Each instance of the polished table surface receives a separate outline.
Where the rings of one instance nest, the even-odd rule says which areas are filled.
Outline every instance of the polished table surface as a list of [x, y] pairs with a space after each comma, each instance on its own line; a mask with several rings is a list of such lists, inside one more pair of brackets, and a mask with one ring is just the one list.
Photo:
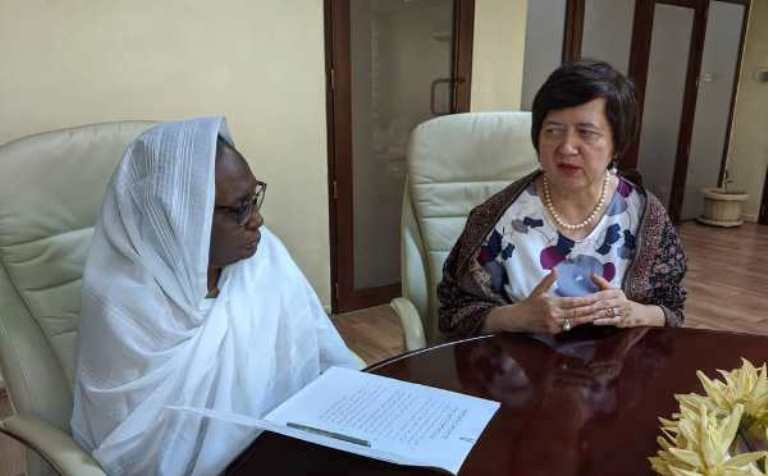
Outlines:
[[[657, 452], [658, 416], [667, 417], [676, 410], [675, 393], [703, 392], [695, 374], [699, 368], [712, 377], [717, 369], [731, 369], [739, 366], [742, 356], [759, 365], [768, 360], [768, 337], [690, 329], [632, 329], [582, 328], [554, 338], [511, 334], [484, 337], [451, 343], [396, 357], [367, 369], [374, 373], [499, 401], [501, 406], [461, 468], [460, 475], [652, 475], [647, 458]], [[265, 433], [254, 441], [230, 467], [227, 474], [375, 475], [418, 474], [441, 474], [433, 470], [394, 465], [336, 451], [271, 433]]]

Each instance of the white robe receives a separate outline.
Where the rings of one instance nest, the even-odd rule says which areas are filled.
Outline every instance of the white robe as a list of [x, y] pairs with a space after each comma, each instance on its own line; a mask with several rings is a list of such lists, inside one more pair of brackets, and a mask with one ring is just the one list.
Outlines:
[[222, 419], [167, 408], [180, 407], [203, 410], [208, 414], [262, 416], [332, 365], [359, 366], [325, 314], [314, 291], [278, 239], [264, 227], [256, 255], [224, 268], [219, 283], [220, 293], [216, 299], [206, 299], [208, 257], [214, 201], [214, 166], [217, 135], [230, 139], [223, 118], [204, 118], [153, 127], [129, 146], [108, 187], [84, 272], [72, 430], [77, 442], [90, 451], [110, 475], [217, 475], [259, 433], [256, 429], [239, 426]]

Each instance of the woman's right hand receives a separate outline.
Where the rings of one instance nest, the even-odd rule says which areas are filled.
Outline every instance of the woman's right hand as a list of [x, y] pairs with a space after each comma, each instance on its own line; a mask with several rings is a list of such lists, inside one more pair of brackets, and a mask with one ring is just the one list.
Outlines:
[[484, 331], [490, 333], [502, 331], [511, 332], [527, 332], [555, 334], [594, 320], [593, 312], [588, 306], [594, 301], [588, 298], [551, 296], [548, 292], [557, 279], [557, 272], [553, 270], [542, 279], [526, 299], [518, 303], [496, 307], [487, 315], [484, 326]]

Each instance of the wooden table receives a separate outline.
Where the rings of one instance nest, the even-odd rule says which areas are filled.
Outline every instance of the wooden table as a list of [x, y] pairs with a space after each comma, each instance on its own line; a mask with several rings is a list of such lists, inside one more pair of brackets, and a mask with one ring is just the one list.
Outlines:
[[[465, 340], [399, 356], [367, 369], [374, 373], [495, 400], [503, 403], [462, 467], [460, 475], [559, 475], [651, 475], [648, 458], [657, 452], [658, 416], [668, 416], [676, 410], [675, 393], [703, 392], [695, 375], [697, 368], [714, 377], [716, 369], [730, 369], [740, 366], [742, 356], [759, 365], [768, 360], [768, 337], [690, 329], [631, 329], [583, 328], [552, 338], [508, 334]], [[341, 475], [440, 474], [433, 470], [399, 466], [363, 458], [273, 434], [263, 434], [230, 466], [227, 474]]]

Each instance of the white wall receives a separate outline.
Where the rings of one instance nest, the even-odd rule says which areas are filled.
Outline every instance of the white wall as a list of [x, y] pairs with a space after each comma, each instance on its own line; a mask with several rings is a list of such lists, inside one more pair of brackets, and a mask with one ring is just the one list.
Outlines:
[[523, 65], [525, 46], [527, 0], [475, 0], [475, 23], [472, 66], [471, 111], [498, 110], [516, 110], [520, 109], [523, 74]]
[[[249, 160], [256, 176], [271, 184], [264, 207], [265, 221], [284, 241], [326, 305], [330, 300], [330, 269], [324, 59], [323, 0], [224, 0], [214, 3], [198, 0], [56, 0], [0, 0], [0, 129], [0, 143], [41, 131], [111, 120], [136, 119], [171, 120], [210, 114], [226, 114], [237, 144]], [[519, 108], [526, 10], [526, 0], [477, 0], [473, 59], [472, 110]]]
[[109, 120], [134, 119], [168, 120], [211, 114], [226, 114], [236, 141], [258, 177], [270, 184], [264, 207], [265, 223], [281, 236], [325, 303], [329, 301], [330, 281], [324, 62], [323, 1], [225, 0], [214, 3], [197, 0], [119, 0], [106, 2], [89, 0], [29, 1], [0, 0], [0, 133], [0, 143], [35, 132]]

